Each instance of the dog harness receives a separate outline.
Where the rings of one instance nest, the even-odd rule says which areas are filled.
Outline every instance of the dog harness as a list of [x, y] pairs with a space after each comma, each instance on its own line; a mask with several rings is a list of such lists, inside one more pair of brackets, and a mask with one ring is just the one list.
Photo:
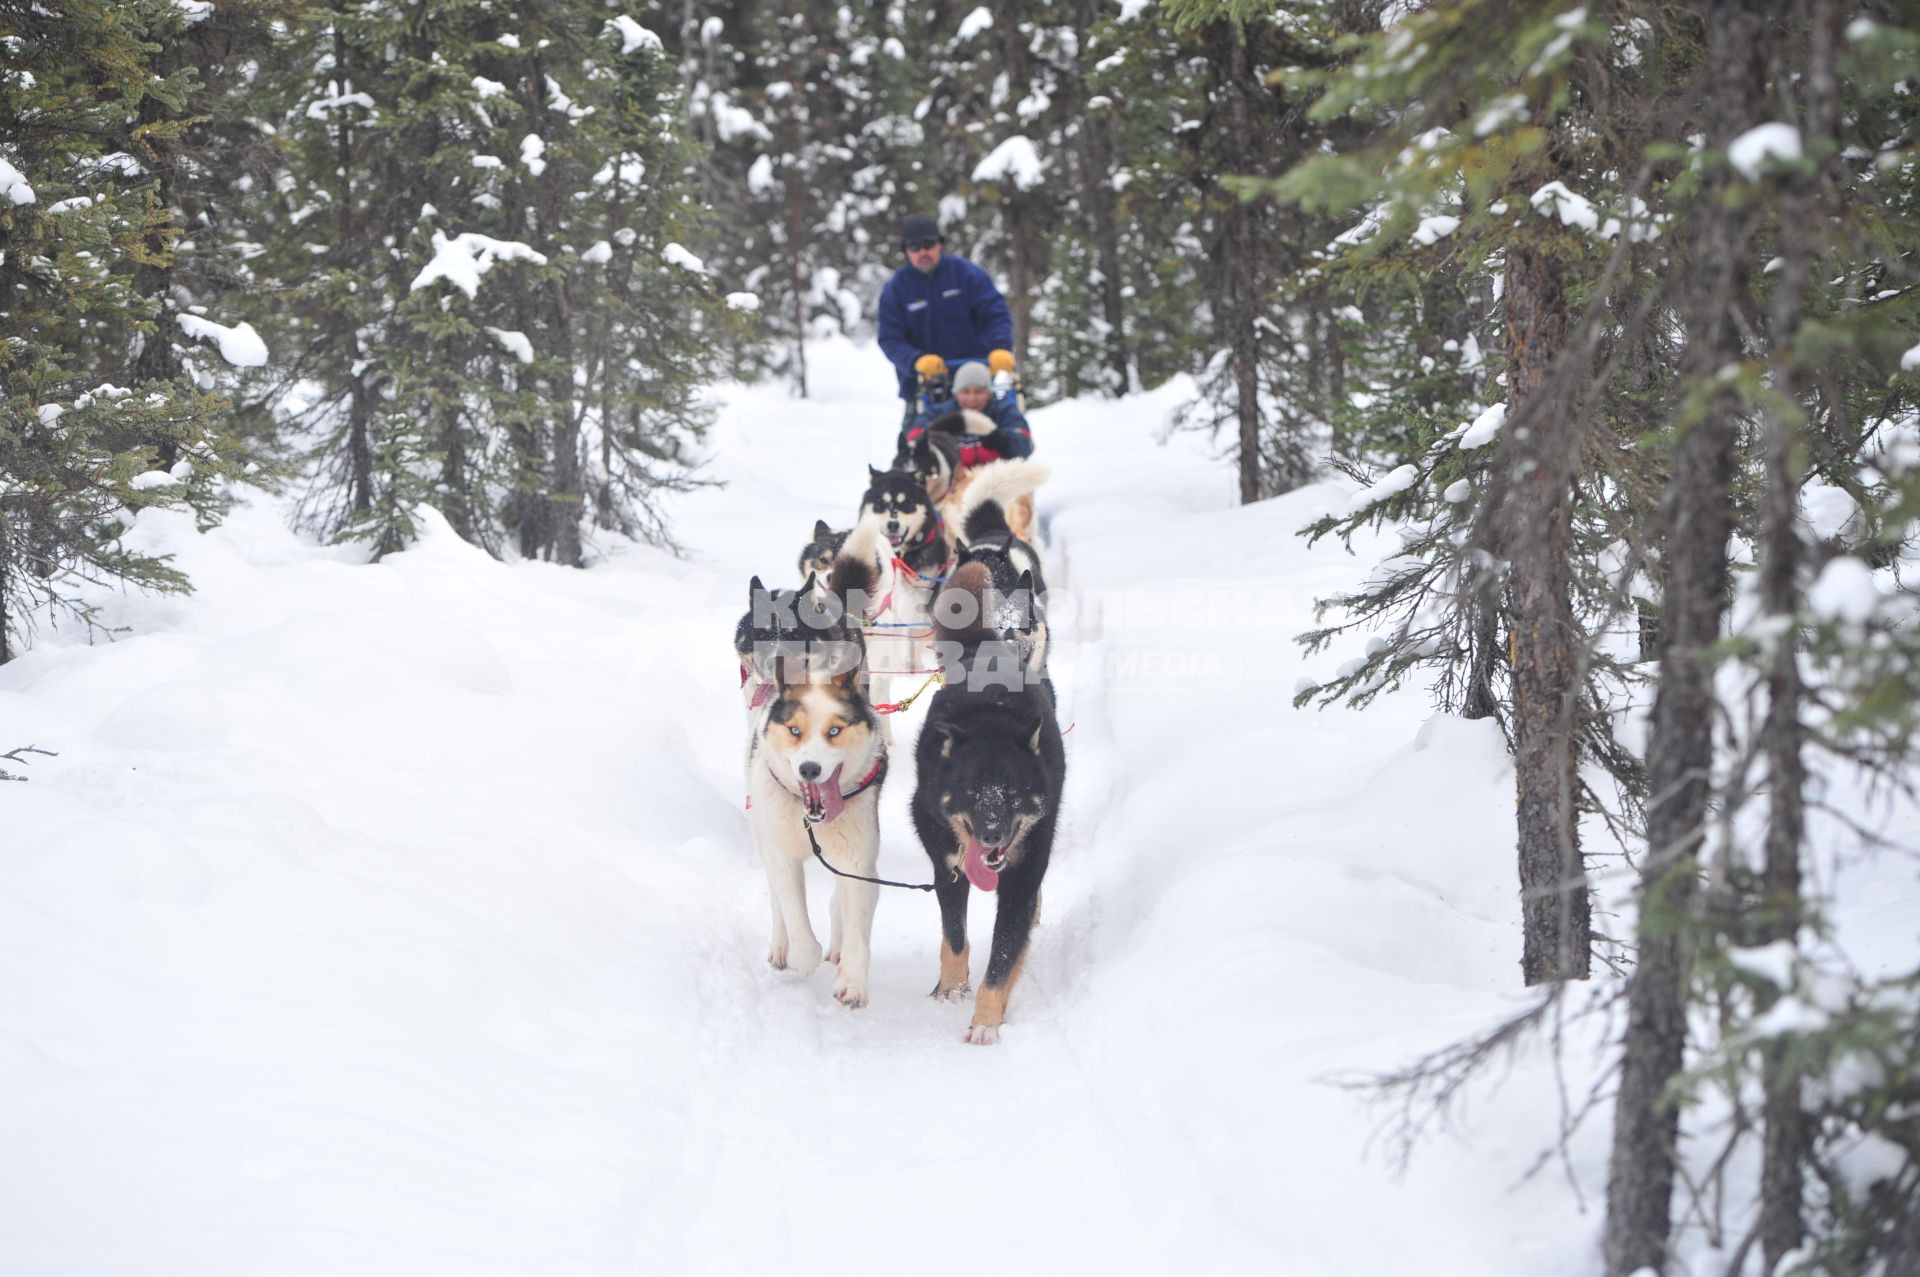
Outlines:
[[[871, 613], [874, 616], [885, 614], [890, 606], [899, 576], [903, 574], [913, 583], [927, 582], [929, 598], [932, 584], [944, 582], [957, 556], [949, 556], [941, 565], [938, 574], [921, 574], [907, 564], [901, 553], [892, 557], [888, 589]], [[921, 548], [944, 536], [945, 519], [935, 507], [933, 511], [934, 522], [927, 531], [907, 552]], [[900, 622], [867, 622], [862, 628], [868, 630], [918, 627], [928, 623], [921, 621]]]

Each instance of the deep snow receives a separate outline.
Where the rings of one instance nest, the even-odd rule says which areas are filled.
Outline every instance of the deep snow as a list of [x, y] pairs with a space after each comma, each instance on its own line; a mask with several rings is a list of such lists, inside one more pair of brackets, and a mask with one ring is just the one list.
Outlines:
[[[1333, 665], [1293, 646], [1317, 596], [1350, 586], [1372, 561], [1291, 534], [1356, 490], [1336, 481], [1245, 509], [1206, 439], [1159, 434], [1179, 385], [1121, 403], [1069, 402], [1036, 413], [1050, 582], [1075, 596], [1054, 614], [1069, 754], [1067, 812], [1032, 956], [1000, 1047], [963, 1046], [969, 1007], [933, 1003], [938, 908], [924, 894], [883, 892], [876, 924], [871, 1008], [850, 1012], [832, 1002], [830, 968], [804, 981], [765, 966], [766, 887], [741, 814], [743, 718], [729, 639], [753, 573], [784, 585], [816, 516], [844, 525], [897, 424], [889, 370], [873, 349], [833, 341], [811, 349], [812, 401], [773, 385], [725, 390], [707, 488], [677, 502], [675, 528], [691, 557], [611, 543], [590, 572], [491, 561], [431, 519], [422, 545], [374, 565], [285, 531], [282, 503], [260, 497], [204, 536], [184, 516], [145, 513], [134, 535], [191, 572], [193, 597], [111, 599], [116, 643], [56, 632], [0, 673], [0, 745], [53, 748], [0, 797], [0, 1273], [186, 1275], [1117, 1272], [1526, 1275], [1595, 1271], [1606, 1132], [1596, 1123], [1573, 1146], [1585, 1206], [1558, 1169], [1523, 1178], [1557, 1122], [1556, 1080], [1542, 1057], [1527, 1057], [1396, 1178], [1370, 1110], [1326, 1079], [1399, 1064], [1520, 1007], [1510, 774], [1495, 728], [1432, 715], [1419, 692], [1388, 694], [1367, 712], [1291, 710], [1294, 683]], [[916, 714], [907, 714], [883, 808], [882, 875], [917, 879], [928, 869], [905, 817]], [[1912, 873], [1875, 868], [1878, 927], [1908, 938]], [[972, 917], [978, 979], [992, 910], [978, 895]], [[810, 904], [822, 927], [828, 883], [814, 870]]]

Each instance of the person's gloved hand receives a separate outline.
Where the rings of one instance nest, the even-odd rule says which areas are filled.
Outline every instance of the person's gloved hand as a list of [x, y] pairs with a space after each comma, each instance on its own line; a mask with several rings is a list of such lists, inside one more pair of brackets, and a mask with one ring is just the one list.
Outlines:
[[948, 369], [945, 361], [940, 355], [928, 353], [921, 356], [916, 360], [914, 366], [917, 372], [924, 376], [935, 376], [945, 373]]
[[988, 356], [988, 365], [991, 371], [998, 373], [1009, 373], [1015, 368], [1015, 358], [1011, 351], [1004, 349], [994, 349]]

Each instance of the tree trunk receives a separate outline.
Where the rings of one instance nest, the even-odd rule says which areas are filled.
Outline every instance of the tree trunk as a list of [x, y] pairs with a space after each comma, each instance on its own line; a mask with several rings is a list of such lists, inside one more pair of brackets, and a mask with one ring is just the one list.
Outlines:
[[[154, 331], [144, 334], [130, 372], [131, 384], [174, 383], [182, 376], [182, 365], [173, 339], [178, 332], [176, 304], [172, 294], [174, 278], [173, 246], [180, 230], [174, 207], [177, 142], [148, 127], [167, 120], [171, 111], [156, 96], [143, 97], [137, 113], [138, 128], [133, 136], [144, 138], [144, 159], [156, 182], [143, 218], [140, 259], [134, 273], [135, 292], [155, 303]], [[172, 440], [162, 440], [155, 447], [161, 469], [169, 469], [178, 459], [178, 448]]]
[[14, 657], [10, 637], [10, 591], [9, 587], [11, 554], [7, 524], [7, 516], [4, 510], [0, 510], [0, 665], [4, 665]]
[[[1104, 342], [1108, 394], [1118, 396], [1131, 390], [1131, 358], [1127, 341], [1117, 197], [1113, 188], [1114, 154], [1109, 108], [1088, 111], [1085, 106], [1088, 96], [1083, 75], [1075, 76], [1083, 118], [1077, 139], [1085, 181], [1082, 196], [1091, 226], [1098, 269], [1102, 312], [1107, 329]], [[1083, 52], [1090, 32], [1102, 15], [1097, 0], [1076, 0], [1076, 34]]]
[[1493, 685], [1498, 658], [1497, 633], [1498, 599], [1490, 588], [1474, 588], [1468, 631], [1469, 639], [1468, 674], [1461, 704], [1461, 715], [1469, 721], [1494, 717], [1497, 706]]
[[[1768, 413], [1765, 428], [1764, 558], [1761, 575], [1762, 602], [1777, 638], [1768, 673], [1768, 711], [1763, 733], [1770, 797], [1757, 941], [1794, 940], [1801, 924], [1801, 848], [1805, 831], [1804, 693], [1797, 662], [1798, 579], [1802, 554], [1797, 514], [1801, 483], [1795, 457], [1800, 441], [1795, 409], [1801, 390], [1793, 348], [1812, 267], [1812, 245], [1820, 212], [1820, 173], [1790, 178], [1779, 224], [1782, 261], [1770, 318], [1774, 386], [1780, 405]], [[1800, 1078], [1777, 1043], [1765, 1055], [1761, 1241], [1766, 1273], [1771, 1273], [1804, 1239], [1804, 1172], [1811, 1134], [1802, 1102]], [[1803, 135], [1822, 168], [1835, 126], [1838, 95], [1834, 64], [1840, 16], [1835, 0], [1808, 0], [1799, 7], [1807, 24], [1806, 117]]]
[[[1239, 495], [1245, 505], [1267, 496], [1263, 462], [1259, 387], [1258, 268], [1257, 205], [1224, 192], [1221, 197], [1231, 201], [1224, 213], [1223, 257], [1218, 266], [1224, 278], [1227, 303], [1224, 315], [1234, 380], [1239, 459]], [[1257, 170], [1252, 154], [1251, 112], [1247, 96], [1251, 73], [1244, 33], [1238, 23], [1231, 20], [1218, 24], [1215, 45], [1226, 55], [1221, 70], [1229, 113], [1227, 172], [1251, 173]]]
[[1505, 304], [1510, 342], [1509, 414], [1527, 424], [1503, 431], [1499, 463], [1509, 469], [1511, 488], [1502, 513], [1504, 553], [1509, 562], [1510, 630], [1513, 646], [1512, 703], [1517, 799], [1518, 865], [1523, 917], [1522, 976], [1528, 986], [1590, 975], [1590, 903], [1578, 838], [1576, 720], [1585, 646], [1571, 606], [1572, 514], [1585, 425], [1578, 411], [1561, 403], [1537, 404], [1549, 366], [1566, 348], [1568, 305], [1559, 250], [1549, 243], [1521, 242], [1509, 248]]
[[802, 205], [803, 177], [797, 169], [788, 173], [785, 183], [786, 244], [785, 253], [789, 270], [789, 287], [792, 309], [795, 388], [798, 398], [806, 399], [809, 395], [805, 346], [807, 318], [804, 258], [810, 247], [806, 240], [806, 228]]
[[[1667, 572], [1660, 624], [1661, 667], [1648, 752], [1648, 845], [1641, 871], [1637, 966], [1628, 987], [1628, 1016], [1610, 1162], [1604, 1249], [1608, 1277], [1667, 1268], [1679, 1114], [1668, 1091], [1683, 1065], [1690, 963], [1688, 930], [1696, 895], [1696, 855], [1702, 841], [1710, 793], [1716, 701], [1708, 652], [1719, 636], [1726, 600], [1731, 485], [1740, 403], [1722, 392], [1707, 402], [1677, 441], [1663, 512]], [[1705, 384], [1741, 352], [1735, 314], [1745, 292], [1749, 216], [1724, 198], [1729, 178], [1723, 163], [1708, 172], [1697, 204], [1685, 299], [1687, 346], [1682, 368], [1692, 385]], [[1701, 17], [1708, 36], [1706, 130], [1709, 148], [1720, 149], [1757, 117], [1765, 81], [1757, 53], [1763, 46], [1765, 0], [1702, 0]]]
[[[348, 388], [347, 442], [349, 458], [349, 507], [354, 518], [365, 517], [372, 509], [373, 462], [370, 432], [371, 402], [363, 375], [358, 370], [360, 365], [357, 326], [351, 314], [336, 311], [328, 317], [332, 343], [343, 361]], [[360, 254], [353, 223], [353, 191], [354, 157], [352, 131], [347, 110], [342, 109], [332, 113], [337, 125], [334, 201], [336, 208], [335, 257], [344, 272], [350, 270]], [[343, 85], [351, 80], [350, 52], [341, 23], [348, 9], [344, 0], [336, 4], [332, 36], [336, 72]]]
[[583, 563], [581, 534], [584, 494], [579, 424], [584, 406], [584, 393], [573, 385], [572, 372], [576, 365], [572, 336], [574, 320], [564, 280], [549, 280], [546, 289], [550, 325], [549, 338], [553, 345], [552, 356], [562, 370], [557, 381], [549, 383], [549, 400], [553, 406], [550, 489], [545, 495], [550, 560], [565, 566], [580, 567]]
[[[1035, 224], [1036, 198], [1022, 189], [1009, 176], [1003, 185], [1001, 212], [1005, 231], [1008, 286], [1006, 297], [1013, 322], [1013, 352], [1020, 367], [1027, 366], [1036, 282], [1041, 273], [1036, 267], [1042, 238]], [[1009, 100], [1016, 104], [1024, 100], [1031, 90], [1031, 75], [1027, 45], [1029, 10], [1028, 0], [1008, 0], [994, 8], [994, 22], [1002, 53], [1002, 65], [1007, 78]]]

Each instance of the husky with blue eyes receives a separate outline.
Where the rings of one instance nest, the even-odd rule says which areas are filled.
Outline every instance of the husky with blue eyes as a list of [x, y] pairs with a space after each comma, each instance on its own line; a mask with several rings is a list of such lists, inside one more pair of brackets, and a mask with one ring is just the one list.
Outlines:
[[879, 849], [878, 800], [888, 765], [878, 717], [866, 693], [859, 615], [877, 579], [871, 549], [858, 534], [849, 540], [853, 553], [836, 556], [824, 591], [754, 592], [753, 613], [743, 620], [740, 633], [777, 635], [770, 650], [742, 653], [743, 677], [762, 689], [749, 702], [750, 737], [745, 776], [750, 829], [768, 877], [771, 905], [770, 965], [808, 977], [824, 959], [839, 968], [833, 996], [850, 1009], [867, 1005], [871, 933], [878, 886], [837, 876], [831, 900], [829, 942], [824, 951], [811, 926], [805, 892], [805, 869], [816, 840], [825, 859], [843, 873], [875, 877]]

